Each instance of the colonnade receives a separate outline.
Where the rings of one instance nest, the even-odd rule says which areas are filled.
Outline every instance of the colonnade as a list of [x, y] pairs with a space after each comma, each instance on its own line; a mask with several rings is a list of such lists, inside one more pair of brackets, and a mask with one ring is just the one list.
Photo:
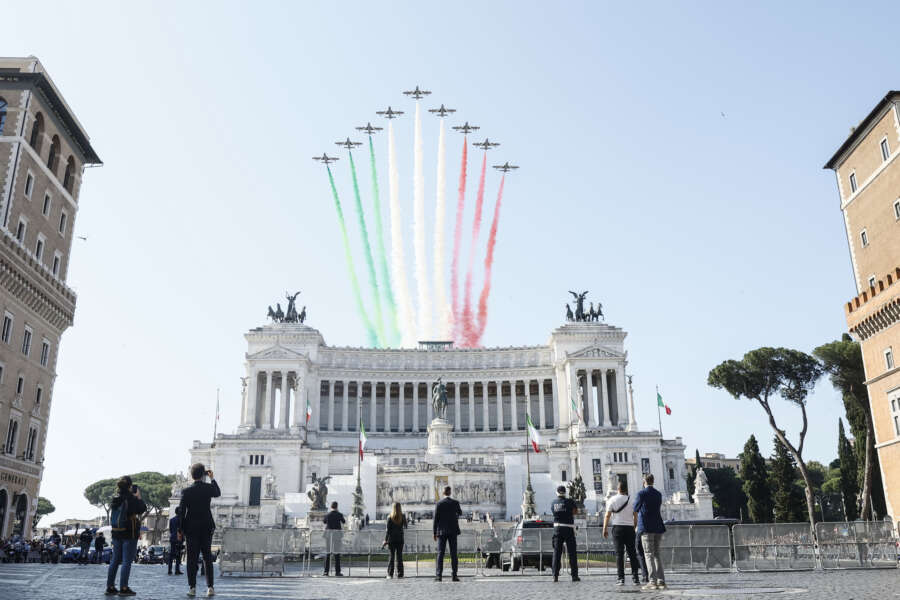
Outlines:
[[573, 367], [569, 370], [570, 384], [570, 389], [577, 390], [582, 402], [582, 416], [587, 426], [608, 427], [622, 425], [626, 419], [630, 418], [626, 403], [625, 382], [624, 370], [608, 368], [590, 368], [578, 369]]
[[275, 370], [254, 371], [250, 374], [242, 412], [242, 426], [255, 428], [288, 430], [298, 428], [305, 423], [306, 411], [305, 395], [302, 384], [302, 375], [293, 370]]

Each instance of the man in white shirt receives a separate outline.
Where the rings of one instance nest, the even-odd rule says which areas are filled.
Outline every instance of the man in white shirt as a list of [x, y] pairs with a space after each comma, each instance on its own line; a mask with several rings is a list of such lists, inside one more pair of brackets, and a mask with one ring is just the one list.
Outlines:
[[626, 551], [631, 566], [633, 583], [639, 586], [638, 563], [635, 550], [635, 528], [638, 517], [631, 507], [631, 503], [626, 482], [620, 481], [618, 485], [618, 493], [608, 501], [603, 527], [603, 537], [607, 538], [609, 534], [609, 527], [612, 526], [612, 534], [616, 550], [617, 562], [617, 585], [624, 585], [624, 556]]

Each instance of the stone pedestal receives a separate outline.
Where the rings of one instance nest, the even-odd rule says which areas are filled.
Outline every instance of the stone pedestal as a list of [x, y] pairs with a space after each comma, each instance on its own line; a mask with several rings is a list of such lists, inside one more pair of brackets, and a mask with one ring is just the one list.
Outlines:
[[260, 504], [260, 510], [259, 525], [262, 527], [274, 527], [283, 525], [283, 504], [281, 500], [277, 498], [262, 498]]
[[452, 438], [451, 433], [453, 428], [452, 424], [444, 419], [438, 418], [434, 418], [428, 427], [428, 439], [427, 454], [430, 459], [438, 463], [445, 463], [453, 460]]

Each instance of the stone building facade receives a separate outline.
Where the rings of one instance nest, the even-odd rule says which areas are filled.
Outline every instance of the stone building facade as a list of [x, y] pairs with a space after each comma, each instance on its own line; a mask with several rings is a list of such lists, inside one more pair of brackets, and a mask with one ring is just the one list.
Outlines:
[[861, 343], [870, 405], [875, 429], [875, 446], [879, 458], [888, 511], [896, 520], [900, 506], [900, 367], [897, 356], [900, 351], [900, 253], [900, 161], [900, 92], [893, 91], [888, 93], [858, 125], [825, 166], [835, 172], [857, 295], [844, 305], [849, 333]]
[[[611, 484], [623, 478], [632, 490], [639, 490], [642, 473], [651, 471], [667, 500], [667, 514], [679, 518], [712, 518], [711, 504], [690, 504], [685, 490], [684, 447], [681, 438], [662, 439], [659, 432], [638, 429], [627, 374], [626, 332], [619, 327], [595, 323], [568, 323], [552, 331], [547, 345], [503, 348], [455, 349], [448, 343], [422, 343], [416, 350], [329, 347], [318, 330], [302, 324], [275, 323], [249, 330], [240, 428], [232, 434], [219, 434], [213, 443], [194, 442], [190, 458], [213, 467], [224, 495], [215, 501], [217, 518], [223, 526], [275, 525], [306, 514], [310, 503], [307, 493], [314, 480], [328, 477], [329, 501], [337, 499], [347, 513], [358, 478], [362, 486], [366, 513], [374, 518], [385, 516], [394, 500], [402, 503], [406, 511], [429, 514], [443, 485], [451, 485], [465, 510], [505, 518], [520, 514], [529, 468], [539, 512], [547, 510], [558, 486], [581, 475], [587, 491], [585, 506], [591, 512], [602, 509]], [[439, 377], [447, 390], [446, 434], [438, 435], [431, 390]], [[539, 453], [530, 452], [526, 460], [528, 414], [544, 441]], [[368, 439], [363, 462], [357, 468], [360, 423]]]
[[84, 166], [100, 163], [86, 133], [37, 58], [0, 58], [0, 437], [0, 538], [16, 533], [29, 536], [42, 478], [44, 454], [59, 345], [63, 332], [72, 325], [77, 295], [66, 284], [73, 230]]

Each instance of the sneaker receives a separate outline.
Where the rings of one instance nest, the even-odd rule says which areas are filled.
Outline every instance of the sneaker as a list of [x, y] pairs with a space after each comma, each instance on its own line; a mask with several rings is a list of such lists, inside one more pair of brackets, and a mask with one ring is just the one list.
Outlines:
[[110, 586], [106, 588], [105, 595], [117, 595], [118, 593], [118, 589], [114, 586]]
[[451, 580], [454, 582], [458, 582], [461, 580], [455, 575], [453, 575]]
[[215, 596], [215, 592], [213, 587], [208, 587], [207, 593], [206, 595], [207, 597], [211, 597]]
[[391, 578], [392, 580], [393, 576], [389, 574], [389, 575], [386, 576], [386, 579], [390, 580]]
[[580, 577], [579, 577], [576, 575], [572, 577], [572, 581], [574, 582], [578, 582], [581, 581]]
[[336, 575], [334, 576], [339, 577], [343, 577], [343, 574], [339, 572], [334, 574]]
[[132, 596], [136, 595], [136, 592], [129, 587], [127, 586], [125, 587], [120, 589], [118, 595], [121, 596]]
[[657, 588], [659, 590], [666, 590], [667, 588], [667, 586], [665, 582], [664, 581], [660, 581], [659, 583], [658, 581]]
[[623, 586], [624, 584], [624, 579], [618, 579], [616, 582], [616, 586]]
[[555, 575], [554, 577], [553, 575], [553, 581], [554, 583], [558, 582], [559, 577]]
[[190, 597], [195, 597], [196, 595], [196, 588], [194, 587], [190, 587], [188, 593], [187, 591], [187, 596]]
[[642, 590], [647, 591], [654, 591], [658, 589], [657, 585], [654, 583], [647, 583], [641, 587]]

